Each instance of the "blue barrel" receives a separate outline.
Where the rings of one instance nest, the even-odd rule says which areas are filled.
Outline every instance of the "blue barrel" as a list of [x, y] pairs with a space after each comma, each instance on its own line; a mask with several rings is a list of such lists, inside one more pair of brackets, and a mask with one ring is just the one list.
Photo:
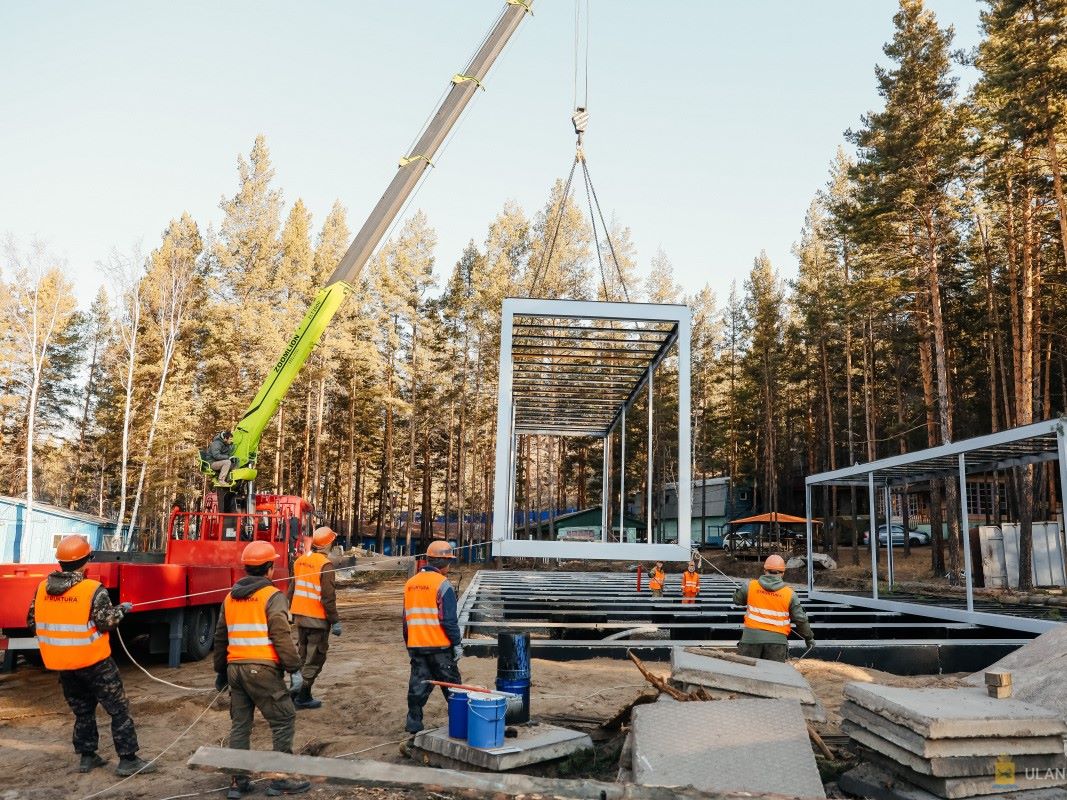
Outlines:
[[450, 689], [448, 701], [448, 733], [451, 738], [466, 740], [468, 733], [468, 693], [464, 690]]
[[529, 679], [531, 675], [530, 654], [530, 635], [527, 631], [522, 633], [502, 632], [498, 634], [498, 651], [497, 678], [513, 680], [522, 679]]
[[530, 717], [530, 678], [514, 679], [506, 679], [497, 677], [494, 687], [499, 691], [521, 696], [522, 700], [521, 704], [508, 704], [505, 723], [514, 724], [529, 722]]
[[506, 697], [471, 691], [468, 695], [468, 742], [471, 747], [486, 749], [501, 747], [504, 742], [506, 703]]

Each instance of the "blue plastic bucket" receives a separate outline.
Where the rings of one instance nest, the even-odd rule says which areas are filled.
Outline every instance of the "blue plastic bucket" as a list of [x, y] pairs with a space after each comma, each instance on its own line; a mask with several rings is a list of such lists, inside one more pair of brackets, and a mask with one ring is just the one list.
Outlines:
[[505, 721], [509, 724], [516, 724], [528, 722], [530, 717], [530, 678], [516, 679], [497, 678], [495, 684], [496, 690], [521, 696], [522, 702], [520, 706], [511, 705], [508, 709]]
[[501, 747], [504, 741], [506, 697], [477, 692], [469, 692], [468, 700], [467, 740], [471, 747], [486, 749]]
[[463, 740], [467, 740], [468, 730], [468, 692], [463, 690], [450, 689], [448, 701], [448, 733], [449, 737]]

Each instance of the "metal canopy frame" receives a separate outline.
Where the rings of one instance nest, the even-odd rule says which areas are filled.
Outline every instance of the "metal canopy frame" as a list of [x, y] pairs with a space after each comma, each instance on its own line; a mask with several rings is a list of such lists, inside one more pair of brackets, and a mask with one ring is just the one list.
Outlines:
[[[887, 526], [891, 525], [892, 489], [909, 484], [919, 484], [938, 478], [958, 480], [962, 531], [969, 531], [966, 476], [1058, 460], [1061, 497], [1067, 500], [1067, 418], [1058, 418], [905, 454], [807, 476], [805, 482], [805, 495], [807, 523], [807, 584], [810, 598], [821, 600], [836, 600], [867, 608], [903, 612], [955, 621], [1006, 627], [1029, 632], [1043, 632], [1063, 623], [1017, 617], [993, 612], [975, 611], [970, 539], [969, 535], [962, 535], [966, 605], [964, 609], [879, 598], [878, 575], [877, 490], [882, 489], [883, 511]], [[814, 586], [812, 505], [812, 489], [817, 486], [853, 486], [867, 488], [869, 498], [872, 587], [871, 597], [860, 597], [840, 592], [816, 590]], [[887, 536], [886, 562], [889, 585], [894, 583], [892, 534]]]
[[[690, 311], [685, 305], [507, 298], [503, 301], [500, 349], [492, 553], [497, 556], [515, 556], [621, 560], [642, 559], [685, 560], [690, 556], [691, 472], [690, 391]], [[621, 469], [618, 480], [621, 508], [625, 510], [626, 413], [642, 393], [653, 396], [655, 371], [674, 346], [678, 355], [678, 454], [679, 512], [677, 544], [652, 543], [652, 492], [647, 494], [645, 542], [622, 543], [622, 521], [618, 543], [608, 541], [613, 436], [619, 439]], [[515, 462], [519, 435], [590, 437], [603, 441], [602, 525], [600, 542], [529, 541], [515, 538]], [[651, 455], [653, 403], [648, 403], [649, 438], [646, 444]]]

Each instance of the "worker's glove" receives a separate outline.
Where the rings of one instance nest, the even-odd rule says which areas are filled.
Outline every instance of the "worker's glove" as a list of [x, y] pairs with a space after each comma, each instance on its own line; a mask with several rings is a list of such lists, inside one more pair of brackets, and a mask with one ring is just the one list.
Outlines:
[[331, 634], [335, 636], [341, 636], [342, 630], [340, 622], [334, 622], [331, 627]]
[[808, 650], [814, 648], [816, 642], [814, 638], [808, 638], [804, 640]]
[[236, 466], [238, 462], [238, 458], [236, 457], [232, 457], [228, 460], [230, 460], [232, 466]]
[[122, 602], [118, 607], [124, 616], [132, 610], [133, 604], [130, 602]]
[[455, 645], [452, 649], [452, 653], [455, 661], [459, 661], [464, 655], [462, 645]]
[[215, 685], [215, 689], [220, 692], [221, 692], [227, 687], [228, 683], [228, 679], [225, 673], [220, 672], [216, 674]]
[[290, 674], [290, 690], [295, 692], [300, 690], [304, 683], [304, 680], [300, 671], [297, 671]]

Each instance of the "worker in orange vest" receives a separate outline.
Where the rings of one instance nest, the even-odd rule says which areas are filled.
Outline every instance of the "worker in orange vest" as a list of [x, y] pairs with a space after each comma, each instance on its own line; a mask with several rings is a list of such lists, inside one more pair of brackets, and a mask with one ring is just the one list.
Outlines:
[[[461, 683], [458, 661], [462, 654], [462, 637], [458, 622], [456, 593], [446, 576], [455, 557], [448, 541], [437, 540], [430, 543], [426, 553], [426, 565], [405, 583], [403, 629], [411, 667], [407, 697], [408, 707], [405, 730], [410, 733], [416, 733], [423, 729], [423, 708], [434, 688], [427, 680]], [[447, 702], [449, 691], [441, 687]]]
[[649, 587], [654, 597], [662, 597], [663, 589], [666, 577], [664, 569], [664, 565], [662, 561], [657, 561], [650, 573]]
[[98, 732], [95, 713], [99, 703], [110, 716], [113, 744], [120, 759], [115, 772], [122, 776], [156, 771], [156, 764], [137, 758], [139, 745], [119, 670], [111, 655], [109, 632], [115, 629], [133, 606], [127, 602], [112, 607], [107, 590], [100, 582], [85, 577], [86, 568], [94, 553], [85, 537], [70, 534], [59, 542], [56, 552], [60, 570], [52, 572], [39, 584], [27, 615], [27, 625], [38, 640], [41, 656], [46, 668], [57, 671], [65, 699], [74, 714], [73, 747], [80, 756], [79, 772], [85, 773], [108, 762], [98, 754]]
[[689, 604], [695, 603], [696, 598], [699, 593], [700, 577], [696, 570], [696, 566], [694, 561], [690, 561], [686, 570], [682, 576], [682, 602]]
[[[302, 682], [300, 671], [301, 661], [293, 641], [288, 618], [288, 605], [285, 595], [274, 586], [272, 579], [278, 553], [271, 542], [259, 540], [249, 543], [243, 550], [241, 559], [246, 575], [237, 581], [225, 599], [214, 637], [214, 668], [217, 674], [215, 687], [220, 691], [229, 686], [231, 726], [229, 748], [249, 750], [254, 710], [258, 709], [271, 727], [274, 751], [291, 753], [295, 731], [295, 707], [283, 679], [284, 672], [290, 673], [293, 687], [299, 689]], [[311, 784], [306, 780], [281, 779], [270, 781], [267, 794], [274, 796], [306, 792]], [[247, 776], [234, 776], [226, 798], [233, 800], [252, 789]]]
[[738, 648], [738, 653], [745, 656], [785, 662], [788, 656], [788, 637], [792, 625], [796, 625], [796, 632], [803, 637], [809, 650], [815, 646], [815, 639], [806, 615], [794, 591], [784, 583], [783, 577], [786, 566], [782, 556], [774, 554], [768, 557], [764, 564], [764, 573], [759, 579], [751, 581], [735, 591], [733, 602], [738, 605], [747, 605], [743, 632]]
[[296, 709], [313, 709], [321, 707], [322, 701], [312, 697], [312, 686], [325, 663], [329, 645], [329, 634], [340, 636], [342, 632], [336, 605], [334, 577], [334, 566], [327, 554], [338, 534], [326, 526], [315, 529], [312, 539], [312, 550], [295, 561], [293, 567], [293, 579], [289, 581], [287, 595], [296, 628], [299, 654], [303, 662], [302, 673], [303, 683], [293, 699]]

